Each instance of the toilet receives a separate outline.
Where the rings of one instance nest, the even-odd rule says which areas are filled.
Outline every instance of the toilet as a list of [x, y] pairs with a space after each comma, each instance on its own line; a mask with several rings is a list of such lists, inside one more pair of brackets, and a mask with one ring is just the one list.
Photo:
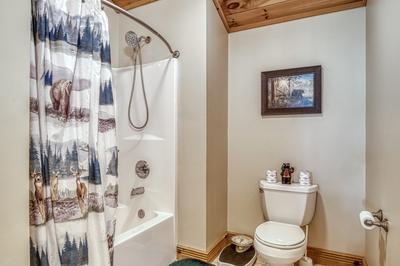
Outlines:
[[307, 246], [306, 235], [301, 227], [309, 224], [314, 216], [318, 186], [317, 185], [303, 186], [297, 183], [286, 185], [279, 183], [269, 183], [265, 180], [261, 180], [259, 184], [260, 191], [264, 216], [267, 221], [261, 224], [256, 228], [254, 236], [254, 246], [259, 256], [266, 262], [268, 266], [293, 266], [295, 262], [299, 260], [304, 256]]

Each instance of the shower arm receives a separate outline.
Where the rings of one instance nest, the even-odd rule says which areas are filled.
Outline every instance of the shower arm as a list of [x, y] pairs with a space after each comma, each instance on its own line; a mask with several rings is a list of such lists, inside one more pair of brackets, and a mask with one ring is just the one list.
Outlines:
[[179, 58], [180, 54], [181, 53], [177, 50], [173, 50], [171, 46], [165, 38], [153, 28], [143, 21], [137, 18], [127, 11], [113, 3], [107, 0], [101, 0], [104, 5], [109, 7], [116, 11], [118, 13], [120, 13], [133, 20], [139, 24], [147, 29], [159, 38], [167, 47], [173, 58]]

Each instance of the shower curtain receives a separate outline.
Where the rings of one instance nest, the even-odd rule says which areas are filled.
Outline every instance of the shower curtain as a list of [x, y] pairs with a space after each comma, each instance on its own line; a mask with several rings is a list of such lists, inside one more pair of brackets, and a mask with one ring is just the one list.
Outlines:
[[115, 229], [118, 188], [117, 180], [118, 150], [116, 145], [115, 116], [112, 88], [110, 60], [110, 47], [107, 17], [101, 8], [101, 0], [32, 0], [31, 72], [30, 81], [30, 192], [30, 245], [31, 265], [74, 265], [91, 265], [95, 266], [112, 265], [113, 242]]

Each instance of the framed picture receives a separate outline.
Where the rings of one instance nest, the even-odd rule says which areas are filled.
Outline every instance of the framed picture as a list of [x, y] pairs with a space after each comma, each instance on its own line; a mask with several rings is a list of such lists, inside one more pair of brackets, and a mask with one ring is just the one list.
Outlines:
[[308, 67], [290, 69], [273, 71], [262, 72], [262, 98], [261, 102], [262, 106], [262, 116], [281, 115], [306, 114], [312, 114], [321, 113], [321, 66], [314, 66]]

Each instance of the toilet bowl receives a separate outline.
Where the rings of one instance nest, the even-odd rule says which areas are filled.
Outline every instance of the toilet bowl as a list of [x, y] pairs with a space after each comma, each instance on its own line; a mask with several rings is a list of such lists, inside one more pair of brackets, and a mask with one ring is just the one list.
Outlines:
[[300, 226], [308, 225], [311, 221], [314, 215], [318, 185], [304, 186], [297, 183], [289, 185], [285, 185], [281, 183], [271, 184], [261, 179], [259, 188], [262, 195], [262, 204], [264, 215], [267, 221], [259, 225], [256, 229], [254, 235], [254, 246], [259, 256], [266, 262], [268, 266], [292, 266], [304, 256], [307, 246], [306, 235]]
[[255, 233], [254, 240], [254, 245], [259, 256], [265, 261], [266, 261], [268, 266], [291, 266], [304, 255], [306, 248], [306, 243], [304, 231], [299, 226], [276, 222], [268, 221], [258, 226]]

